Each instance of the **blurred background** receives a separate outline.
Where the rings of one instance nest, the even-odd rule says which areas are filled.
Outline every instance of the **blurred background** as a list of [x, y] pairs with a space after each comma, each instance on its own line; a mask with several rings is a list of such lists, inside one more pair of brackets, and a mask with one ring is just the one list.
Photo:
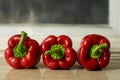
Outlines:
[[18, 23], [52, 23], [69, 24], [108, 24], [108, 18], [109, 14], [108, 7], [109, 6], [108, 3], [109, 3], [108, 0], [0, 0], [0, 22], [1, 24]]

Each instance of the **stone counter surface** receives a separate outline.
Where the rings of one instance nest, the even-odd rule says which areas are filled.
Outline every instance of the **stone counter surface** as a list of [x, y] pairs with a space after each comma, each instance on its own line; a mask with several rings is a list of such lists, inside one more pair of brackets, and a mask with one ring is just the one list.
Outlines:
[[119, 80], [120, 78], [120, 59], [117, 58], [119, 57], [113, 58], [113, 55], [108, 66], [105, 68], [99, 71], [89, 71], [85, 69], [82, 69], [77, 63], [69, 70], [53, 70], [47, 68], [47, 66], [46, 68], [42, 62], [41, 62], [37, 65], [35, 69], [14, 69], [9, 66], [6, 62], [3, 56], [1, 56], [0, 59], [0, 80]]

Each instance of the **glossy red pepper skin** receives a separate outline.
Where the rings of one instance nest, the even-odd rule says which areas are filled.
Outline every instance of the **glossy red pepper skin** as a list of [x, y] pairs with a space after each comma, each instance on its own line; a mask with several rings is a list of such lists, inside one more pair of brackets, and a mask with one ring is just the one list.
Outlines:
[[[43, 61], [46, 66], [51, 69], [70, 69], [74, 64], [76, 62], [77, 56], [75, 51], [72, 47], [72, 43], [71, 39], [67, 36], [65, 35], [61, 35], [57, 37], [58, 36], [51, 35], [49, 36], [42, 42], [41, 46], [41, 50], [43, 54]], [[62, 58], [58, 59], [54, 59], [50, 54], [46, 54], [47, 51], [51, 49], [52, 45], [53, 46], [58, 44], [63, 46], [62, 47], [66, 50], [64, 52], [64, 56]]]
[[[80, 48], [78, 54], [77, 58], [78, 56], [78, 61], [82, 67], [87, 69], [88, 70], [99, 70], [107, 66], [110, 60], [110, 49], [109, 51], [110, 47], [110, 43], [109, 40], [105, 37], [101, 35], [95, 34], [91, 34], [86, 36], [82, 39], [81, 45], [80, 43]], [[101, 45], [102, 44], [107, 44], [107, 47], [105, 48], [101, 48], [101, 55], [97, 58], [92, 58], [90, 55], [90, 48], [91, 50], [92, 46], [97, 45]], [[97, 54], [96, 52], [95, 54]]]
[[21, 58], [15, 55], [14, 50], [15, 46], [18, 45], [19, 42], [21, 37], [21, 34], [18, 34], [14, 35], [11, 37], [10, 38], [8, 41], [8, 47], [5, 51], [4, 55], [7, 62], [10, 66], [17, 69], [26, 68], [31, 68], [35, 67], [36, 63], [37, 65], [40, 60], [41, 53], [40, 52], [40, 48], [38, 42], [35, 40], [34, 40], [27, 36], [24, 40], [23, 44], [26, 48], [27, 49], [26, 54], [22, 57]]

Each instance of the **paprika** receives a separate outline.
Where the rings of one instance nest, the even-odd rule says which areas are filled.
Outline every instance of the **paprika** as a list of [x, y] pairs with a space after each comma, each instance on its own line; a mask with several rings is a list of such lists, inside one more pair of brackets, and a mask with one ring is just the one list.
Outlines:
[[53, 35], [49, 35], [42, 43], [40, 46], [41, 46], [41, 50], [43, 54], [43, 61], [45, 65], [46, 66], [51, 69], [70, 69], [74, 64], [76, 62], [77, 56], [75, 51], [72, 47], [72, 43], [71, 39], [67, 36], [66, 35], [62, 35], [58, 36], [59, 37]]
[[28, 37], [26, 32], [22, 31], [21, 34], [17, 34], [12, 36], [8, 41], [8, 48], [5, 50], [4, 55], [7, 62], [10, 66], [17, 69], [26, 68], [31, 68], [35, 66], [40, 60], [40, 58], [41, 54], [39, 45], [37, 41]]
[[105, 37], [101, 35], [95, 34], [89, 34], [91, 35], [87, 35], [83, 38], [81, 43], [80, 46], [77, 58], [78, 58], [78, 61], [80, 65], [84, 68], [88, 69], [89, 70], [99, 70], [107, 66], [109, 62], [110, 58], [110, 44], [109, 40]]

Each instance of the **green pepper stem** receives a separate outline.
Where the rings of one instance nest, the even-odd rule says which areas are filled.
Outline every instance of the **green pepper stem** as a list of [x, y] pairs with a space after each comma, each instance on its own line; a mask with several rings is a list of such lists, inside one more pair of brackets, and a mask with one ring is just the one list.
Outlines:
[[64, 56], [65, 48], [60, 44], [55, 44], [57, 45], [53, 45], [50, 50], [46, 51], [45, 54], [50, 54], [53, 59], [62, 59]]
[[15, 46], [14, 51], [15, 56], [19, 57], [20, 58], [21, 58], [25, 55], [27, 50], [25, 46], [23, 45], [24, 41], [25, 37], [26, 39], [27, 33], [23, 31], [21, 31], [21, 37], [19, 42], [18, 45]]
[[21, 37], [19, 42], [17, 46], [17, 50], [20, 51], [22, 51], [23, 45], [24, 40], [27, 35], [27, 33], [23, 31], [21, 33]]
[[108, 45], [105, 43], [104, 43], [100, 45], [93, 45], [91, 49], [90, 50], [90, 56], [93, 58], [99, 58], [102, 54], [102, 49], [104, 48], [108, 48]]

